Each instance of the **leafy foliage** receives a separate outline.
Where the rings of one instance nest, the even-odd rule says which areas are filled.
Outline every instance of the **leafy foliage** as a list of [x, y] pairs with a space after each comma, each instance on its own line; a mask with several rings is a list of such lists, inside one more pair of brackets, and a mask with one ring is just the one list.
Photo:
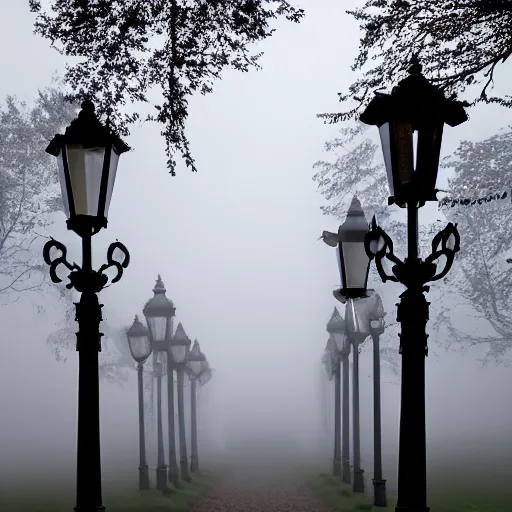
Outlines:
[[99, 112], [107, 117], [120, 134], [127, 134], [129, 125], [139, 119], [140, 115], [136, 110], [128, 114], [123, 107], [128, 103], [150, 103], [154, 89], [160, 93], [160, 100], [152, 103], [154, 110], [146, 119], [165, 125], [161, 134], [165, 137], [169, 171], [174, 175], [176, 165], [174, 154], [179, 150], [188, 168], [197, 171], [185, 130], [185, 122], [188, 116], [188, 98], [195, 92], [206, 94], [212, 92], [213, 83], [226, 67], [245, 72], [252, 68], [259, 68], [258, 59], [263, 54], [252, 51], [252, 45], [271, 36], [275, 30], [270, 27], [273, 21], [282, 17], [298, 23], [304, 15], [303, 10], [295, 8], [285, 0], [52, 0], [49, 12], [45, 12], [39, 0], [30, 0], [30, 9], [37, 14], [35, 31], [49, 40], [58, 51], [79, 60], [68, 66], [65, 78], [77, 98], [91, 97], [96, 101]]
[[426, 76], [449, 94], [458, 94], [467, 90], [473, 92], [471, 103], [496, 103], [506, 107], [512, 107], [512, 96], [490, 94], [493, 84], [495, 68], [506, 61], [512, 53], [512, 35], [502, 28], [512, 25], [512, 10], [507, 0], [467, 0], [463, 2], [448, 0], [366, 0], [362, 7], [348, 12], [358, 21], [363, 33], [360, 41], [359, 52], [352, 67], [354, 71], [363, 69], [362, 76], [350, 85], [347, 92], [338, 94], [341, 102], [354, 101], [356, 106], [346, 112], [320, 115], [329, 122], [336, 122], [354, 118], [370, 98], [369, 96], [375, 89], [390, 88], [397, 82], [397, 74], [405, 69], [413, 54], [419, 54]]
[[[456, 288], [466, 309], [470, 308], [472, 321], [480, 320], [480, 328], [469, 333], [452, 327], [450, 333], [453, 343], [485, 346], [487, 351], [484, 361], [503, 362], [507, 353], [512, 347], [512, 300], [510, 296], [510, 289], [512, 282], [512, 267], [505, 261], [512, 248], [512, 232], [509, 227], [512, 220], [512, 211], [509, 201], [493, 201], [479, 205], [445, 208], [445, 215], [454, 222], [458, 222], [458, 228], [461, 235], [461, 251], [456, 264], [452, 270], [454, 277], [451, 282]], [[487, 139], [475, 142], [463, 141], [453, 156], [446, 159], [444, 165], [454, 170], [454, 177], [450, 182], [450, 188], [455, 193], [469, 197], [485, 194], [490, 190], [510, 189], [512, 182], [512, 132], [509, 128]]]
[[40, 254], [34, 251], [40, 238], [39, 230], [45, 227], [50, 221], [49, 214], [62, 209], [60, 190], [54, 159], [45, 152], [48, 140], [72, 119], [75, 109], [57, 89], [47, 89], [40, 92], [34, 103], [30, 106], [13, 96], [7, 96], [4, 107], [0, 109], [0, 295], [5, 304], [16, 299], [22, 291], [41, 289], [47, 270], [43, 268]]

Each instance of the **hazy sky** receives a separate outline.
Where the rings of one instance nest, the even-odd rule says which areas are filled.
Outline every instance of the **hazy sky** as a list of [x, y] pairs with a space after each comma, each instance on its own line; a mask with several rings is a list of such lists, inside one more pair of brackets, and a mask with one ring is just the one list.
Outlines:
[[[308, 10], [301, 25], [279, 23], [277, 33], [263, 45], [262, 71], [243, 74], [227, 71], [210, 96], [192, 98], [187, 131], [200, 173], [192, 174], [179, 162], [176, 178], [167, 174], [163, 141], [156, 126], [135, 127], [127, 141], [134, 151], [122, 155], [110, 210], [109, 227], [94, 239], [95, 265], [100, 266], [109, 243], [117, 238], [127, 245], [133, 259], [122, 280], [102, 294], [106, 319], [118, 326], [131, 322], [151, 293], [156, 276], [159, 272], [188, 334], [199, 339], [217, 373], [214, 382], [219, 425], [227, 422], [240, 427], [260, 422], [291, 429], [305, 439], [319, 423], [319, 362], [327, 337], [325, 326], [335, 304], [331, 292], [339, 280], [334, 251], [316, 239], [324, 229], [335, 231], [340, 221], [322, 216], [319, 208], [323, 201], [312, 179], [314, 161], [324, 158], [323, 143], [336, 135], [338, 126], [327, 126], [315, 117], [317, 113], [338, 110], [337, 94], [354, 79], [350, 67], [358, 46], [357, 24], [343, 11], [360, 2], [332, 0], [295, 1]], [[0, 440], [9, 456], [31, 436], [40, 409], [57, 411], [39, 420], [39, 433], [70, 449], [69, 460], [74, 460], [76, 382], [73, 351], [67, 364], [55, 363], [44, 339], [59, 319], [58, 311], [39, 316], [22, 305], [0, 311], [6, 334], [2, 346], [8, 355], [0, 361], [0, 383], [10, 389], [0, 399], [4, 411], [9, 407], [9, 417], [0, 416]], [[497, 433], [509, 432], [512, 419], [503, 403], [503, 390], [512, 384], [509, 369], [481, 369], [473, 356], [446, 355], [441, 350], [438, 357], [427, 358], [429, 450], [438, 443], [453, 444], [463, 431], [476, 439], [487, 425]], [[62, 67], [65, 59], [49, 47], [48, 42], [32, 34], [33, 18], [24, 1], [1, 0], [0, 42], [3, 49], [0, 97], [13, 93], [30, 102], [40, 88], [51, 85], [52, 75]], [[103, 383], [103, 403], [116, 403], [115, 414], [105, 405], [102, 411], [103, 438], [115, 444], [117, 430], [128, 429], [129, 436], [136, 435], [135, 385], [133, 381], [123, 389]], [[469, 122], [456, 129], [447, 129], [442, 153], [451, 152], [462, 138], [478, 139], [490, 135], [509, 120], [496, 107], [475, 108]], [[371, 456], [371, 352], [362, 356], [361, 387], [363, 458]], [[395, 450], [399, 386], [383, 385], [384, 438]], [[51, 234], [71, 244], [72, 259], [80, 259], [78, 242], [65, 232], [63, 215]], [[399, 289], [376, 283], [392, 319]], [[28, 444], [43, 455], [45, 447]]]

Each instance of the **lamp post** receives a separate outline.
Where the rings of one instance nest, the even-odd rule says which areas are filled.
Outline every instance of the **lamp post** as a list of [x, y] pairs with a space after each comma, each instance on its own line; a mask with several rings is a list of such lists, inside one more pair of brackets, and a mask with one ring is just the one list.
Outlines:
[[172, 358], [169, 353], [173, 319], [175, 315], [175, 308], [172, 302], [165, 296], [166, 290], [160, 275], [159, 274], [153, 291], [154, 295], [145, 305], [143, 311], [149, 330], [152, 347], [157, 353], [157, 410], [159, 445], [157, 475], [157, 489], [164, 490], [167, 486], [167, 471], [164, 458], [161, 419], [162, 421], [161, 400], [161, 383], [164, 370], [163, 364], [166, 364], [167, 381], [168, 409], [169, 463], [169, 479], [175, 486], [179, 486], [179, 474], [176, 462], [174, 419], [174, 387], [172, 365]]
[[191, 409], [191, 458], [190, 471], [196, 474], [199, 470], [198, 452], [197, 433], [197, 404], [196, 387], [197, 379], [203, 370], [203, 362], [206, 360], [204, 354], [202, 354], [198, 340], [196, 338], [188, 356], [188, 365], [190, 380], [190, 389], [191, 395], [190, 399]]
[[386, 492], [386, 481], [382, 477], [382, 461], [381, 438], [381, 402], [380, 379], [380, 335], [384, 333], [385, 327], [384, 318], [385, 314], [382, 300], [379, 294], [374, 295], [375, 304], [370, 316], [370, 332], [373, 343], [373, 369], [374, 399], [374, 474], [373, 482], [374, 490], [374, 505], [380, 507], [387, 507]]
[[[377, 224], [375, 216], [372, 220], [371, 229], [366, 238], [365, 249], [371, 259], [375, 258], [376, 265], [383, 282], [389, 280], [402, 283], [406, 288], [398, 305], [397, 321], [401, 323], [400, 350], [402, 357], [402, 368], [397, 511], [428, 512], [426, 489], [425, 379], [425, 357], [428, 351], [426, 325], [429, 315], [429, 305], [424, 294], [429, 288], [426, 283], [440, 279], [447, 274], [460, 247], [460, 239], [456, 226], [450, 223], [433, 238], [431, 254], [422, 261], [418, 248], [418, 209], [428, 201], [436, 200], [436, 183], [443, 127], [447, 124], [453, 127], [467, 121], [467, 116], [462, 104], [453, 98], [447, 99], [441, 90], [430, 83], [422, 74], [422, 67], [415, 55], [408, 70], [409, 75], [395, 86], [390, 95], [377, 92], [359, 119], [364, 123], [379, 127], [390, 191], [389, 204], [395, 203], [400, 207], [407, 207], [407, 231], [408, 247], [407, 258], [403, 261], [394, 256], [392, 239]], [[392, 275], [388, 274], [381, 263], [384, 257], [393, 263]], [[446, 257], [444, 268], [438, 272], [436, 261], [441, 255]]]
[[339, 226], [338, 233], [324, 231], [321, 237], [328, 246], [336, 247], [336, 251], [342, 287], [332, 293], [336, 299], [346, 305], [345, 321], [346, 325], [346, 333], [350, 343], [354, 346], [353, 361], [353, 459], [354, 469], [353, 492], [364, 492], [364, 472], [360, 466], [359, 402], [359, 389], [358, 366], [359, 346], [369, 334], [364, 323], [359, 321], [355, 308], [357, 302], [368, 297], [367, 284], [370, 260], [365, 251], [365, 237], [368, 232], [368, 225], [359, 200], [354, 196], [350, 205], [345, 222]]
[[98, 353], [101, 349], [101, 334], [99, 330], [102, 314], [97, 295], [107, 284], [108, 278], [104, 271], [112, 267], [117, 271], [112, 283], [119, 281], [124, 269], [129, 265], [129, 254], [124, 245], [118, 242], [112, 243], [107, 250], [107, 264], [103, 264], [97, 271], [92, 269], [92, 236], [107, 226], [107, 218], [119, 157], [122, 153], [128, 151], [129, 147], [98, 120], [91, 101], [87, 100], [82, 103], [79, 115], [66, 129], [64, 135], [56, 134], [45, 151], [57, 158], [64, 209], [67, 216], [67, 228], [75, 232], [82, 239], [82, 266], [67, 261], [67, 248], [61, 243], [52, 239], [45, 244], [43, 251], [44, 260], [49, 266], [50, 277], [55, 284], [62, 281], [57, 274], [57, 268], [62, 264], [69, 270], [67, 289], [75, 288], [81, 295], [80, 300], [76, 305], [76, 317], [79, 327], [77, 335], [77, 350], [79, 354], [78, 385], [78, 407], [76, 512], [100, 512], [104, 510], [102, 502], [100, 443]]
[[170, 350], [172, 357], [173, 363], [177, 373], [178, 397], [179, 434], [180, 454], [180, 466], [181, 478], [186, 481], [191, 481], [188, 465], [188, 460], [186, 438], [184, 401], [184, 375], [187, 363], [187, 357], [191, 341], [184, 330], [182, 323], [179, 323], [170, 345]]
[[143, 365], [152, 352], [148, 329], [141, 323], [136, 315], [135, 319], [131, 327], [127, 330], [126, 334], [131, 354], [137, 364], [138, 382], [138, 399], [139, 421], [139, 452], [140, 456], [139, 471], [139, 490], [144, 491], [150, 488], [148, 468], [146, 458], [145, 439], [144, 416], [143, 385]]
[[332, 468], [332, 476], [337, 477], [341, 477], [341, 460], [342, 456], [341, 447], [341, 422], [340, 399], [340, 391], [341, 387], [340, 378], [340, 358], [332, 337], [329, 337], [322, 357], [322, 361], [326, 369], [328, 380], [331, 380], [334, 376], [334, 434]]
[[[349, 387], [349, 365], [350, 343], [345, 332], [345, 323], [338, 310], [335, 307], [333, 313], [327, 327], [331, 339], [334, 343], [332, 348], [335, 380], [335, 452], [333, 471], [333, 476], [341, 476], [344, 482], [350, 484], [351, 482], [350, 459], [350, 450]], [[340, 415], [340, 394], [341, 380], [340, 363], [342, 368], [343, 384], [342, 413]], [[336, 442], [339, 446], [340, 437], [339, 428], [340, 419], [341, 421], [341, 428], [342, 444], [337, 453], [336, 449]], [[340, 466], [336, 465], [337, 461]]]

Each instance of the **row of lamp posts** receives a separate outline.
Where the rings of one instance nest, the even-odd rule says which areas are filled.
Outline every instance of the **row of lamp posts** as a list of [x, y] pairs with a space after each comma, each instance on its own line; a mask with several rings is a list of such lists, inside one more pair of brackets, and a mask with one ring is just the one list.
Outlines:
[[[67, 217], [67, 228], [75, 232], [82, 240], [82, 265], [68, 262], [66, 245], [52, 238], [43, 247], [43, 258], [49, 269], [50, 278], [55, 284], [69, 279], [66, 287], [80, 292], [80, 300], [76, 304], [78, 368], [78, 408], [76, 490], [76, 505], [74, 510], [78, 512], [104, 512], [102, 495], [99, 404], [99, 378], [98, 355], [101, 350], [101, 338], [100, 325], [103, 305], [99, 303], [98, 294], [109, 282], [108, 270], [115, 269], [115, 276], [110, 279], [111, 284], [118, 282], [130, 261], [128, 250], [118, 241], [111, 244], [107, 251], [107, 262], [94, 271], [92, 264], [92, 237], [107, 226], [108, 213], [120, 156], [130, 149], [117, 135], [99, 121], [91, 100], [85, 100], [78, 115], [66, 129], [64, 134], [56, 134], [45, 151], [56, 158], [64, 210]], [[197, 342], [189, 352], [190, 341], [181, 327], [171, 338], [174, 309], [171, 302], [166, 299], [163, 284], [160, 279], [154, 289], [155, 295], [144, 309], [149, 331], [139, 322], [134, 322], [129, 339], [132, 354], [138, 365], [139, 412], [140, 416], [140, 488], [148, 488], [147, 466], [145, 454], [142, 391], [142, 366], [152, 350], [168, 355], [167, 360], [169, 411], [170, 479], [177, 484], [179, 478], [174, 447], [173, 370], [178, 373], [178, 403], [180, 412], [180, 458], [182, 478], [189, 478], [184, 429], [183, 400], [183, 376], [187, 370], [192, 380], [192, 440], [191, 471], [198, 471], [195, 398], [196, 382], [205, 383], [211, 376], [211, 372]], [[164, 487], [163, 474], [160, 470], [160, 487]]]
[[[384, 309], [380, 296], [367, 289], [369, 260], [364, 253], [364, 238], [369, 229], [359, 202], [354, 196], [345, 221], [340, 227], [337, 234], [324, 232], [323, 239], [329, 245], [337, 248], [337, 252], [342, 288], [335, 293], [336, 298], [345, 304], [345, 320], [336, 307], [327, 325], [329, 336], [323, 360], [328, 372], [335, 378], [335, 418], [333, 476], [340, 476], [345, 483], [353, 484], [353, 492], [364, 493], [364, 471], [361, 467], [360, 445], [359, 382], [359, 347], [370, 334], [373, 341], [374, 368], [374, 505], [379, 506], [387, 506], [385, 482], [382, 478], [380, 409], [380, 336], [384, 331]], [[352, 350], [352, 360], [353, 449], [353, 483], [351, 476], [349, 431], [350, 427], [349, 400], [349, 356]], [[340, 411], [341, 383], [343, 379], [342, 413]]]
[[[145, 444], [143, 385], [143, 365], [153, 351], [155, 352], [154, 365], [154, 375], [157, 385], [157, 441], [158, 449], [156, 475], [156, 489], [166, 490], [168, 481], [176, 487], [180, 486], [180, 478], [185, 481], [191, 481], [191, 474], [199, 471], [197, 432], [197, 407], [196, 403], [197, 381], [202, 386], [211, 378], [211, 368], [196, 339], [190, 350], [191, 341], [180, 322], [173, 333], [173, 320], [175, 316], [175, 306], [165, 295], [166, 289], [159, 275], [153, 291], [154, 295], [145, 305], [143, 311], [147, 327], [136, 316], [132, 325], [126, 332], [128, 343], [133, 357], [137, 364], [138, 378], [139, 422], [139, 450], [140, 454], [139, 475], [139, 490], [148, 490], [150, 486]], [[191, 431], [191, 449], [190, 466], [188, 460], [185, 421], [184, 387], [186, 374], [190, 379]], [[162, 412], [162, 379], [167, 376], [167, 398], [169, 466], [165, 465]], [[179, 456], [179, 467], [177, 461], [175, 439], [174, 388], [174, 372], [176, 372], [177, 382]]]
[[[427, 283], [441, 279], [448, 273], [460, 248], [460, 239], [456, 225], [450, 223], [433, 238], [431, 254], [422, 260], [418, 244], [418, 209], [428, 201], [437, 201], [436, 185], [440, 156], [442, 133], [445, 124], [455, 127], [468, 119], [462, 103], [452, 97], [446, 98], [442, 90], [430, 83], [424, 76], [418, 58], [414, 55], [408, 70], [408, 76], [397, 84], [389, 95], [378, 91], [360, 117], [362, 123], [378, 126], [390, 192], [388, 203], [407, 209], [407, 257], [402, 261], [394, 253], [392, 240], [373, 217], [371, 224], [357, 230], [343, 229], [342, 225], [337, 234], [324, 231], [323, 238], [326, 243], [337, 248], [341, 271], [342, 289], [334, 292], [335, 297], [348, 303], [368, 296], [366, 282], [370, 260], [374, 260], [382, 282], [391, 281], [401, 283], [406, 289], [400, 296], [400, 301], [397, 305], [397, 320], [401, 325], [399, 352], [402, 356], [397, 499], [396, 512], [428, 512], [426, 470], [425, 393], [425, 358], [428, 354], [426, 327], [429, 317], [429, 303], [424, 296], [429, 289]], [[375, 464], [380, 463], [380, 402], [375, 401], [375, 440], [379, 450], [375, 457]], [[374, 397], [380, 392], [378, 342], [374, 347]], [[383, 329], [374, 317], [374, 344], [379, 330]], [[387, 272], [383, 264], [384, 258], [393, 263], [391, 273]], [[374, 484], [383, 478], [375, 470]], [[445, 257], [444, 265], [438, 268], [438, 259]], [[361, 280], [363, 267], [366, 267], [366, 278]], [[348, 273], [353, 261], [355, 274]], [[375, 485], [375, 504], [377, 505], [377, 485]], [[359, 215], [364, 220], [362, 209]]]

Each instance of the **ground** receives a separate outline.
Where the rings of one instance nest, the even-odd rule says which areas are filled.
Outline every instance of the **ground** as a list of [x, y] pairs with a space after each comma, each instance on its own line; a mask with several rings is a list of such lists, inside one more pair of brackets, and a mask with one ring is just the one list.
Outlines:
[[310, 486], [298, 471], [270, 463], [266, 465], [259, 464], [252, 467], [237, 467], [226, 472], [216, 489], [204, 495], [192, 506], [190, 512], [331, 512], [330, 508], [317, 497]]

